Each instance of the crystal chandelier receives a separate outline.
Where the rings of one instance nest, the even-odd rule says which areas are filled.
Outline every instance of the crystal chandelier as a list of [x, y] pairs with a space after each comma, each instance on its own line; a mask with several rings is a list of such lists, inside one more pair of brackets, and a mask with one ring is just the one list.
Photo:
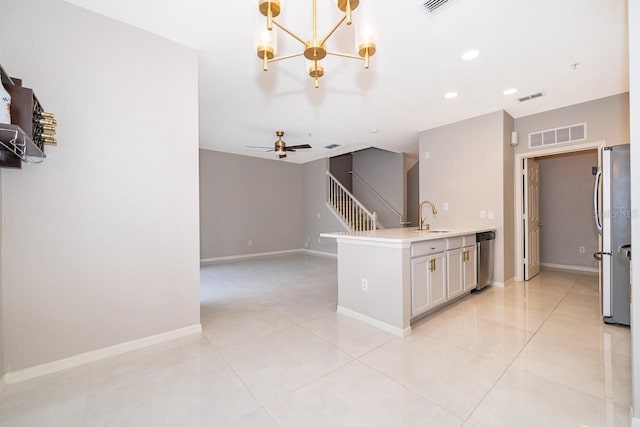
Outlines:
[[[283, 25], [275, 19], [281, 12], [283, 0], [258, 0], [258, 10], [266, 19], [266, 27], [261, 26], [256, 32], [255, 45], [258, 57], [262, 60], [264, 72], [268, 70], [268, 63], [300, 56], [306, 57], [306, 70], [311, 78], [315, 80], [315, 87], [319, 88], [319, 79], [323, 76], [325, 71], [322, 61], [327, 55], [363, 60], [365, 68], [369, 68], [370, 57], [376, 53], [377, 30], [375, 23], [375, 19], [371, 10], [371, 0], [336, 0], [337, 8], [344, 13], [335, 25], [322, 37], [318, 37], [317, 0], [313, 0], [312, 9], [312, 34], [309, 41], [298, 35]], [[351, 25], [353, 11], [360, 6], [359, 16], [356, 25], [355, 54], [332, 52], [327, 50], [326, 42], [342, 24]], [[303, 52], [277, 57], [277, 36], [274, 25], [301, 43], [303, 47]]]

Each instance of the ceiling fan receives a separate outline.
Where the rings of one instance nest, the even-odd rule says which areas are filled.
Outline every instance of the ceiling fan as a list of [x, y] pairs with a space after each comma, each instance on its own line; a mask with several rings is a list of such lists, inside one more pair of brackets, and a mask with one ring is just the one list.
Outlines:
[[270, 147], [250, 146], [245, 146], [251, 148], [264, 148], [269, 150], [267, 151], [275, 151], [280, 159], [287, 158], [287, 152], [294, 152], [299, 149], [307, 149], [312, 148], [309, 144], [295, 145], [291, 146], [287, 146], [285, 141], [281, 140], [284, 135], [284, 131], [276, 131], [276, 135], [278, 138], [278, 140], [274, 142], [274, 149], [267, 149]]

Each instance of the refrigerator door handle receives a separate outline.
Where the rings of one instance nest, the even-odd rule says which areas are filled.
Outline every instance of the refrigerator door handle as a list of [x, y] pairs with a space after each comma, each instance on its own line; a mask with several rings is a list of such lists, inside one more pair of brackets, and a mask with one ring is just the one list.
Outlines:
[[602, 169], [598, 169], [595, 180], [594, 191], [594, 209], [595, 225], [599, 233], [602, 234], [602, 224], [600, 219], [599, 198], [599, 192], [600, 182], [602, 178]]
[[602, 261], [604, 255], [608, 255], [610, 256], [613, 254], [610, 252], [595, 252], [593, 255], [594, 258], [598, 261]]

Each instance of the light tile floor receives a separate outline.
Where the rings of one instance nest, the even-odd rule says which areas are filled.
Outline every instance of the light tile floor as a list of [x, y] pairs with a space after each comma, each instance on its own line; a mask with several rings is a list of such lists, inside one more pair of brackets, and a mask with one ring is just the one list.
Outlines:
[[488, 288], [415, 324], [413, 336], [400, 340], [360, 322], [335, 313], [337, 301], [336, 260], [302, 254], [204, 266], [201, 270], [201, 314], [204, 336], [177, 340], [26, 382], [7, 386], [0, 396], [0, 426], [476, 426], [629, 426], [631, 338], [628, 328], [604, 325], [600, 319], [597, 277], [546, 270], [529, 283], [516, 283], [506, 288]]

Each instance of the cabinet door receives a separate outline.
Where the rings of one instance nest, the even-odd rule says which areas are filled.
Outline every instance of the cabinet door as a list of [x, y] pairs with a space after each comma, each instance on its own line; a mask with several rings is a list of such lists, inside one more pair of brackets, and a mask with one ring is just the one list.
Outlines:
[[477, 247], [474, 245], [463, 248], [463, 265], [464, 291], [468, 291], [477, 287]]
[[428, 289], [428, 277], [430, 265], [430, 257], [426, 256], [411, 258], [411, 287], [412, 293], [411, 297], [412, 311], [412, 316], [415, 316], [424, 312], [430, 308], [429, 294]]
[[447, 263], [447, 270], [448, 298], [454, 298], [463, 293], [463, 267], [464, 263], [463, 258], [463, 249], [461, 248], [446, 251]]
[[428, 286], [430, 298], [430, 306], [434, 307], [447, 301], [448, 297], [447, 292], [446, 259], [445, 252], [429, 255], [430, 263]]

